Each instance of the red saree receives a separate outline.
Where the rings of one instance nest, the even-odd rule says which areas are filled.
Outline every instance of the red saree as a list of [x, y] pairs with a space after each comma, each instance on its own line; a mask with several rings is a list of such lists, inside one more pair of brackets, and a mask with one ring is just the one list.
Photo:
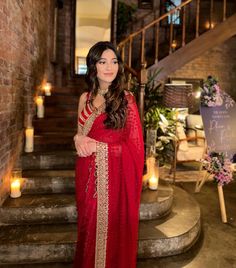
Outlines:
[[111, 129], [106, 129], [103, 122], [106, 117], [104, 109], [99, 109], [90, 115], [81, 129], [81, 133], [90, 137], [98, 141], [97, 150], [97, 154], [87, 157], [78, 157], [76, 163], [76, 197], [78, 216], [78, 239], [74, 263], [74, 267], [79, 268], [135, 268], [136, 264], [139, 212], [139, 208], [144, 157], [144, 150], [142, 132], [137, 109], [133, 95], [126, 95], [128, 102], [128, 113], [125, 128], [117, 130]]

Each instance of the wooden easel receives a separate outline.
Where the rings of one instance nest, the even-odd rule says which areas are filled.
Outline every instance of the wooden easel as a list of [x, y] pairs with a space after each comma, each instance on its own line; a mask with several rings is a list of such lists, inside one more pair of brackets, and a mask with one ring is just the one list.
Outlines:
[[[224, 195], [223, 190], [223, 186], [218, 184], [217, 186], [218, 190], [219, 204], [220, 204], [221, 218], [223, 223], [227, 223], [227, 217], [225, 205]], [[212, 174], [208, 173], [207, 172], [201, 181], [199, 177], [198, 177], [195, 188], [195, 193], [201, 192], [200, 191], [205, 182], [209, 177]]]

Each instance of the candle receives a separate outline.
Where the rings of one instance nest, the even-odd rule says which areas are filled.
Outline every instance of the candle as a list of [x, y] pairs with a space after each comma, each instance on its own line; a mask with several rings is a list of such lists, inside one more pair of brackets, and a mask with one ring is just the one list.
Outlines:
[[20, 185], [20, 180], [18, 179], [16, 180], [14, 180], [11, 184], [11, 192], [10, 196], [13, 198], [16, 198], [21, 196]]
[[37, 110], [37, 117], [39, 118], [43, 118], [44, 116], [44, 109], [43, 102], [43, 98], [42, 96], [38, 96], [36, 100]]
[[45, 95], [47, 96], [51, 96], [51, 83], [46, 83], [44, 87]]
[[157, 190], [158, 186], [158, 178], [154, 176], [152, 176], [149, 180], [149, 189], [153, 190]]
[[25, 152], [33, 152], [34, 142], [34, 129], [32, 128], [26, 128], [25, 133]]

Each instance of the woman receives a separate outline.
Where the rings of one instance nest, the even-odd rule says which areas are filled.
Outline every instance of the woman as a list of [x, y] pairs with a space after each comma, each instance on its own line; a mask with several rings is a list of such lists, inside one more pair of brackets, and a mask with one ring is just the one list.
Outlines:
[[76, 164], [76, 198], [78, 214], [78, 240], [74, 267], [85, 268], [136, 268], [136, 262], [139, 212], [141, 185], [144, 157], [144, 153], [142, 132], [138, 113], [134, 98], [131, 94], [124, 90], [124, 74], [122, 62], [111, 42], [97, 42], [90, 50], [87, 56], [87, 79], [89, 91], [82, 94], [79, 101], [78, 118], [78, 132], [74, 139], [78, 156]]

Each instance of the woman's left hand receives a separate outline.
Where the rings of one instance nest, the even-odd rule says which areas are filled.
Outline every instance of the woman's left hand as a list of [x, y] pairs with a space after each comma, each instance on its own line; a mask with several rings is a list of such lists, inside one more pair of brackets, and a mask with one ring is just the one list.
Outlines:
[[77, 151], [77, 154], [81, 157], [85, 157], [89, 156], [93, 153], [96, 152], [96, 140], [93, 139], [83, 135], [78, 135], [77, 133], [74, 137], [75, 146]]

